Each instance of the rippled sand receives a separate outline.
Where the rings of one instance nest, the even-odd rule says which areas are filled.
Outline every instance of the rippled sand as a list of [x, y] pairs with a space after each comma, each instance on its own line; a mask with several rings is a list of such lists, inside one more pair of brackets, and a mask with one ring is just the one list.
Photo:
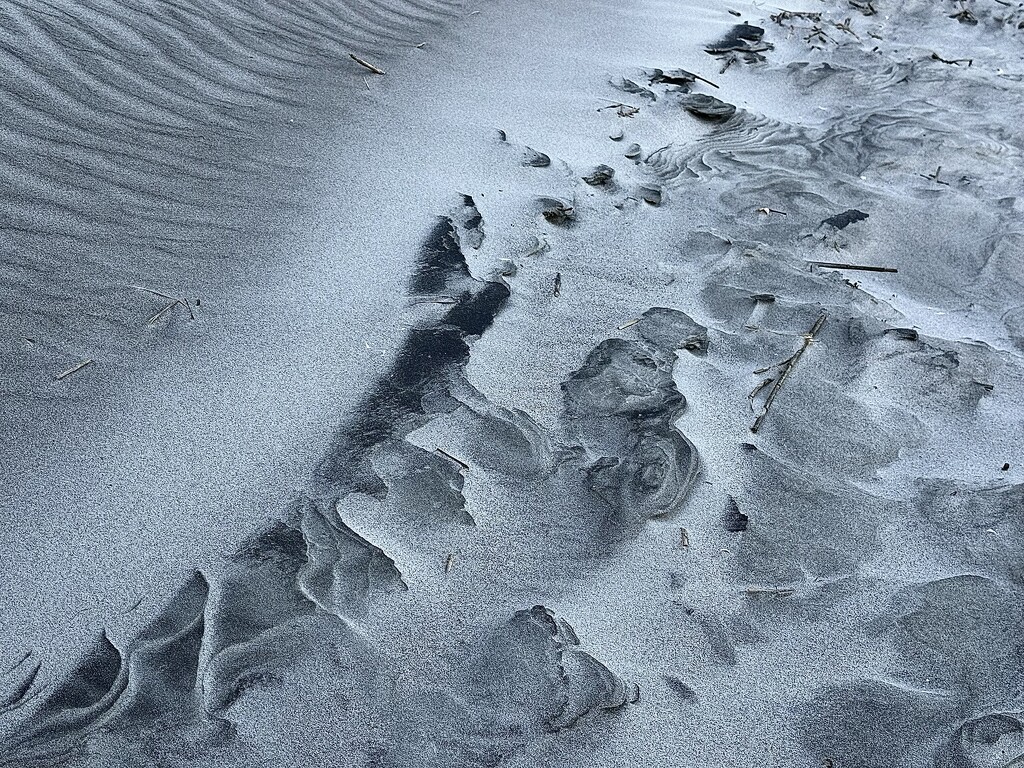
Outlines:
[[2, 5], [0, 284], [4, 501], [0, 601], [0, 766], [206, 766], [780, 765], [879, 768], [1008, 768], [1024, 761], [1024, 494], [1020, 480], [1024, 378], [1024, 263], [1021, 256], [1021, 7], [998, 0], [830, 0], [789, 10], [661, 2], [467, 5], [435, 2], [52, 2]]

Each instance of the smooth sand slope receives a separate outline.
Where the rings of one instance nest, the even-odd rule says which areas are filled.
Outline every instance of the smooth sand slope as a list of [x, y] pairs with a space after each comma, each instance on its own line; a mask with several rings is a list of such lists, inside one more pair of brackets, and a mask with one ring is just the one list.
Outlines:
[[0, 766], [494, 766], [749, 765], [986, 768], [1024, 762], [1024, 492], [1020, 483], [1024, 349], [1020, 192], [1024, 9], [998, 0], [828, 0], [786, 10], [745, 4], [350, 2], [58, 0], [2, 6], [0, 257], [3, 494], [0, 605]]

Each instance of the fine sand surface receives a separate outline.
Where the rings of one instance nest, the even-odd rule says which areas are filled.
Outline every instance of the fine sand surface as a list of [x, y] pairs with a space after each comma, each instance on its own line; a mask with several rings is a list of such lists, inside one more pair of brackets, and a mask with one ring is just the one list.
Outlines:
[[1024, 4], [1011, 0], [803, 0], [789, 9], [749, 2], [427, 0], [12, 0], [0, 3], [0, 471], [0, 766], [388, 766], [728, 766], [1005, 768], [1024, 765], [1024, 103]]

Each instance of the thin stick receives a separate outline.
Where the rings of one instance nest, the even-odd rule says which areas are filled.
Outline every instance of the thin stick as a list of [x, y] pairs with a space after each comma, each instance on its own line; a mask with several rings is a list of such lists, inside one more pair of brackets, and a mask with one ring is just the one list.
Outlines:
[[637, 318], [629, 321], [621, 325], [617, 326], [617, 330], [621, 331], [629, 328], [639, 323], [641, 319]]
[[690, 74], [696, 79], [701, 81], [717, 89], [721, 88], [715, 83], [706, 78], [702, 77], [701, 75], [691, 72]]
[[454, 555], [450, 552], [445, 558], [443, 566], [445, 574], [448, 574], [451, 570], [453, 566], [454, 562]]
[[[190, 303], [186, 299], [169, 295], [162, 292], [151, 289], [141, 286], [133, 286], [133, 288], [164, 298], [171, 300], [175, 303], [181, 303], [188, 311], [191, 319], [196, 319]], [[166, 308], [146, 322], [152, 323], [159, 318], [162, 314], [171, 308], [166, 306]], [[199, 306], [199, 301], [197, 298], [197, 306]]]
[[556, 272], [554, 280], [553, 297], [560, 297], [561, 288], [562, 282], [562, 277], [560, 272]]
[[179, 300], [173, 300], [166, 306], [147, 320], [147, 325], [155, 325], [163, 316], [180, 303]]
[[835, 269], [841, 269], [867, 271], [889, 273], [898, 273], [898, 269], [894, 268], [882, 267], [866, 265], [859, 265], [840, 263], [817, 261], [810, 261], [809, 263], [819, 267]]
[[55, 380], [59, 381], [79, 371], [92, 364], [94, 361], [90, 359], [87, 359], [59, 373], [55, 376]]
[[358, 64], [372, 72], [379, 75], [384, 75], [387, 73], [382, 70], [352, 53], [348, 56]]
[[797, 362], [813, 340], [823, 325], [826, 317], [823, 313], [817, 320], [808, 334], [804, 336], [802, 345], [789, 360], [770, 391], [763, 411], [756, 419], [751, 429], [752, 433], [757, 433], [769, 411], [782, 385], [786, 380]]
[[751, 392], [748, 396], [752, 413], [754, 407], [753, 402], [754, 398], [766, 387], [770, 384], [774, 382], [774, 378], [768, 378], [759, 383]]
[[447, 458], [461, 467], [465, 470], [469, 470], [470, 465], [438, 447], [435, 447], [435, 452]]

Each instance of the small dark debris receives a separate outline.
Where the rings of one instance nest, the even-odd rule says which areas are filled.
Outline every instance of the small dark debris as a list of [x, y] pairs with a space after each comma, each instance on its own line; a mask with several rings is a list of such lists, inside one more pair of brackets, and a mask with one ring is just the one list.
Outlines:
[[867, 219], [870, 215], [856, 209], [849, 209], [841, 213], [828, 218], [820, 222], [824, 225], [828, 225], [840, 230], [844, 229], [851, 224]]
[[562, 281], [562, 277], [560, 272], [556, 272], [554, 279], [554, 283], [553, 294], [554, 297], [560, 297], [561, 287]]
[[651, 185], [645, 185], [640, 187], [640, 193], [643, 200], [649, 204], [656, 207], [661, 205], [663, 198], [662, 190], [658, 187]]
[[705, 48], [706, 52], [713, 54], [722, 54], [734, 51], [748, 51], [762, 40], [765, 30], [759, 27], [745, 23], [741, 23], [732, 27], [720, 40]]
[[965, 7], [956, 13], [949, 15], [949, 18], [955, 19], [962, 23], [970, 25], [978, 25], [978, 18], [967, 8]]
[[1008, 471], [1010, 468], [1010, 463], [1004, 463], [1002, 466], [1001, 471]]
[[738, 504], [734, 498], [730, 496], [726, 508], [723, 519], [723, 523], [727, 531], [731, 533], [740, 533], [746, 531], [749, 523], [749, 517], [740, 511]]
[[664, 71], [660, 69], [654, 69], [649, 82], [662, 84], [679, 86], [687, 88], [698, 80], [695, 75], [685, 70], [681, 70]]
[[886, 330], [884, 333], [894, 335], [897, 339], [907, 341], [917, 341], [919, 338], [918, 330], [905, 328], [892, 328]]
[[607, 184], [614, 176], [615, 170], [609, 166], [603, 164], [598, 166], [590, 173], [582, 178], [588, 184], [594, 186], [602, 186]]
[[575, 208], [557, 200], [546, 199], [547, 205], [542, 212], [543, 217], [552, 224], [563, 225], [567, 225], [573, 221], [575, 217]]
[[692, 114], [704, 119], [718, 121], [724, 121], [735, 115], [736, 107], [707, 94], [687, 94], [679, 97], [678, 102], [682, 107]]
[[649, 89], [644, 87], [633, 81], [626, 78], [619, 77], [610, 81], [610, 84], [617, 89], [624, 92], [640, 96], [653, 102], [657, 99], [655, 93]]
[[551, 162], [550, 157], [529, 147], [526, 147], [526, 154], [524, 160], [524, 165], [541, 168], [550, 166]]

